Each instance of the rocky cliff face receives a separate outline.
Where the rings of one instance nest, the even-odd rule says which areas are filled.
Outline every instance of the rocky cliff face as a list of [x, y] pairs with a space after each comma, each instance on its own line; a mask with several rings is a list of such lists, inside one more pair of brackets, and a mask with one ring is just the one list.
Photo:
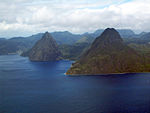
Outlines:
[[58, 46], [56, 42], [51, 35], [47, 32], [46, 32], [41, 39], [42, 40], [37, 41], [37, 42], [32, 48], [29, 52], [29, 59], [32, 61], [49, 61], [60, 60], [61, 58], [61, 53], [58, 48]]
[[142, 56], [137, 53], [136, 51], [129, 47], [125, 44], [124, 43], [121, 37], [117, 31], [115, 29], [111, 28], [107, 28], [101, 35], [102, 36], [97, 37], [88, 50], [82, 55], [80, 59], [73, 64], [72, 63], [72, 67], [68, 70], [66, 74], [70, 75], [75, 74], [93, 74], [116, 73], [120, 73], [139, 72], [150, 71], [150, 70], [145, 63]]

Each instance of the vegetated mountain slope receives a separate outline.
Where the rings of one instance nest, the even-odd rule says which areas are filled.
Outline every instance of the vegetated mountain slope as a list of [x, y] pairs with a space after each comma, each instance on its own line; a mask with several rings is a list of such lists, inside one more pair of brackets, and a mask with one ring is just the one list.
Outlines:
[[[0, 38], [0, 55], [16, 53], [21, 53], [25, 51], [25, 52], [29, 50], [29, 49], [33, 47], [33, 46], [37, 41], [41, 39], [44, 33], [40, 33], [27, 37], [15, 37], [10, 39], [6, 39]], [[64, 45], [64, 44], [72, 47], [72, 45], [77, 45], [74, 43], [81, 43], [82, 46], [82, 43], [89, 43], [89, 44], [93, 42], [93, 40], [103, 32], [103, 29], [99, 29], [92, 33], [77, 34], [73, 34], [67, 31], [61, 32], [52, 32], [51, 34], [56, 41], [59, 45]], [[139, 37], [149, 37], [149, 35], [146, 35], [148, 34], [144, 32], [138, 35], [134, 34], [134, 32], [132, 30], [128, 29], [118, 29], [118, 31], [128, 44], [129, 43], [144, 43], [149, 41], [150, 43], [150, 38], [136, 38]]]
[[56, 42], [51, 35], [47, 32], [46, 32], [40, 40], [36, 42], [36, 43], [29, 52], [29, 59], [32, 61], [51, 61], [60, 60], [62, 55], [61, 54], [61, 53], [58, 48], [58, 46]]
[[126, 45], [120, 35], [115, 29], [111, 28], [107, 28], [100, 36], [96, 38], [89, 49], [83, 54], [79, 60], [75, 62], [67, 72], [67, 74], [71, 75], [76, 74], [94, 74], [119, 73], [138, 72], [150, 71], [149, 64], [150, 62], [146, 62], [148, 61], [144, 59], [144, 57], [139, 54], [133, 49]]
[[84, 52], [85, 51], [89, 48], [91, 44], [87, 43], [76, 43], [72, 45], [65, 45], [67, 44], [59, 45], [59, 48], [62, 53], [64, 59], [75, 60], [79, 59], [80, 57]]

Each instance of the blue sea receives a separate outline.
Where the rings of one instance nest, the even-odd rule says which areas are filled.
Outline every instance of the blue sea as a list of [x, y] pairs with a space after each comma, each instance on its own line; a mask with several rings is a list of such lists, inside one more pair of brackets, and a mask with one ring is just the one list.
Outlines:
[[125, 74], [111, 75], [89, 76], [66, 76], [64, 73], [68, 70], [71, 65], [73, 61], [69, 61], [65, 60], [52, 62], [32, 62], [28, 60], [28, 58], [15, 55], [5, 55], [0, 57], [0, 113], [150, 113], [150, 73], [140, 74]]

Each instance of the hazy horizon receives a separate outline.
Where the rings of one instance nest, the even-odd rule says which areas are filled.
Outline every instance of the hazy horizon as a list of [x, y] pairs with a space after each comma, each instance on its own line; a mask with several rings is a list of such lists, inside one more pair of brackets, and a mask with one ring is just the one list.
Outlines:
[[[108, 29], [106, 28], [104, 29], [98, 29], [92, 32], [88, 32], [78, 33], [74, 33], [69, 31], [65, 31], [61, 30], [59, 31], [58, 30], [50, 32], [50, 31], [39, 32], [27, 35], [20, 35], [14, 36], [10, 37], [12, 36], [8, 37], [0, 37], [0, 40], [2, 38], [9, 39], [17, 37], [28, 37], [34, 35], [36, 35], [42, 33], [44, 34], [46, 32], [52, 33], [56, 32], [68, 32], [75, 35], [81, 35], [86, 33], [90, 33], [88, 34], [96, 32], [98, 30], [103, 30]], [[131, 29], [115, 29], [118, 30], [130, 30], [134, 32], [134, 33], [138, 35], [139, 34], [145, 31], [140, 32], [138, 31], [136, 32]]]

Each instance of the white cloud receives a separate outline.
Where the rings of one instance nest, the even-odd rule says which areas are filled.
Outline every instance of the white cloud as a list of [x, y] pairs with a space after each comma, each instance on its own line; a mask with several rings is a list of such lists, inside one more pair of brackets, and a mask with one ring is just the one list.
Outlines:
[[67, 30], [76, 33], [90, 32], [100, 28], [114, 27], [117, 28], [127, 28], [135, 30], [146, 31], [150, 31], [150, 26], [149, 22], [150, 18], [150, 6], [149, 8], [150, 1], [148, 0], [142, 1], [144, 0], [123, 0], [121, 3], [120, 0], [81, 0], [72, 1], [66, 0], [27, 0], [14, 0], [10, 2], [9, 0], [0, 0], [0, 37], [4, 37], [21, 36], [30, 35], [34, 33], [49, 31]]

